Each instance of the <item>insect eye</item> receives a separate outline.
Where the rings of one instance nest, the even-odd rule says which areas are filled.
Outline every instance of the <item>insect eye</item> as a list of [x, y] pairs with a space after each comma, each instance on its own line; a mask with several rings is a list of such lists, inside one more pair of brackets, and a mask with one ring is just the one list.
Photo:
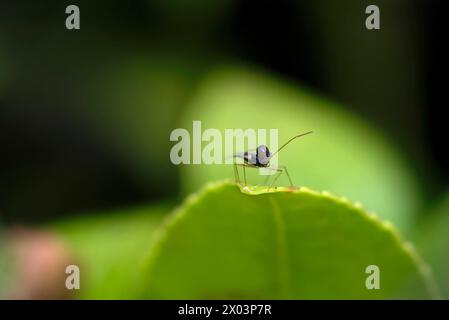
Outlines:
[[267, 146], [262, 145], [262, 147], [261, 145], [258, 149], [260, 150], [258, 150], [261, 156], [265, 156], [269, 157], [270, 153]]

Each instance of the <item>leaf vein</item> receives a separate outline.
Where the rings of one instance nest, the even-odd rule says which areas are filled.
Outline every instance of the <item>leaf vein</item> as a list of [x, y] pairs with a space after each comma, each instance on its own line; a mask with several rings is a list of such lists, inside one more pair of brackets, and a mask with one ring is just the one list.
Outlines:
[[276, 242], [277, 242], [276, 246], [277, 250], [276, 255], [277, 267], [279, 286], [279, 298], [284, 298], [288, 297], [289, 288], [290, 280], [290, 274], [288, 264], [288, 257], [285, 227], [284, 219], [283, 218], [281, 209], [278, 203], [275, 198], [270, 196], [269, 198], [272, 209], [275, 225]]

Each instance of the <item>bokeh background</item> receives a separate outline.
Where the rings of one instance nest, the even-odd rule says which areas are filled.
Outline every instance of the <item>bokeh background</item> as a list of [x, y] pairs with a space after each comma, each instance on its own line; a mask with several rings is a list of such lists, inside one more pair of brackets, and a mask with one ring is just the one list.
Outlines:
[[[36, 236], [23, 231], [93, 212], [106, 221], [111, 210], [149, 205], [172, 207], [205, 182], [232, 175], [232, 169], [182, 168], [169, 163], [170, 132], [177, 127], [191, 128], [191, 119], [201, 119], [210, 127], [231, 128], [237, 126], [278, 127], [283, 141], [296, 131], [316, 130], [315, 137], [294, 146], [284, 159], [298, 184], [327, 190], [360, 202], [383, 217], [393, 221], [410, 239], [426, 239], [422, 251], [435, 251], [426, 258], [441, 271], [441, 279], [448, 279], [442, 254], [449, 246], [448, 225], [439, 221], [448, 215], [448, 164], [445, 110], [447, 59], [444, 1], [330, 1], [238, 1], [232, 0], [204, 1], [77, 1], [81, 14], [81, 30], [71, 31], [65, 29], [65, 7], [73, 2], [53, 1], [42, 3], [19, 0], [0, 4], [0, 221], [4, 236], [2, 245]], [[370, 4], [379, 5], [381, 13], [381, 30], [369, 31], [365, 29], [365, 8]], [[331, 165], [331, 159], [340, 149], [342, 153]], [[41, 243], [54, 243], [46, 237]], [[432, 224], [442, 229], [435, 233]], [[432, 242], [425, 234], [436, 237]], [[291, 116], [298, 121], [288, 123]]]

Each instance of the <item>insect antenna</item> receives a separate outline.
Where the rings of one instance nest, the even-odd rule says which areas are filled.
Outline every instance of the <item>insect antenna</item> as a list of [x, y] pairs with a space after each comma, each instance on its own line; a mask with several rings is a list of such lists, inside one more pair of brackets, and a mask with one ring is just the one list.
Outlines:
[[271, 158], [275, 155], [282, 149], [292, 141], [296, 139], [297, 138], [313, 133], [313, 131], [308, 131], [308, 132], [297, 135], [293, 137], [285, 143], [275, 152], [271, 154], [270, 158]]

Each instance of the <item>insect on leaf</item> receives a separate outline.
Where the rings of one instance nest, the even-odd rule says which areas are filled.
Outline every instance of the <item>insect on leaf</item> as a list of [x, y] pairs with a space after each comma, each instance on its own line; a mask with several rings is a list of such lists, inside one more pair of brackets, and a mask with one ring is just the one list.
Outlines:
[[[271, 192], [260, 188], [254, 191], [246, 189], [244, 193], [233, 183], [224, 182], [210, 185], [200, 192], [190, 197], [175, 213], [156, 238], [152, 252], [145, 266], [145, 298], [170, 299], [313, 299], [333, 299], [434, 298], [432, 281], [427, 269], [409, 244], [402, 240], [391, 224], [382, 222], [376, 217], [344, 199], [302, 188], [293, 192], [283, 187]], [[368, 276], [365, 271], [369, 265], [376, 265], [380, 271], [380, 290], [368, 290], [364, 284]]]

